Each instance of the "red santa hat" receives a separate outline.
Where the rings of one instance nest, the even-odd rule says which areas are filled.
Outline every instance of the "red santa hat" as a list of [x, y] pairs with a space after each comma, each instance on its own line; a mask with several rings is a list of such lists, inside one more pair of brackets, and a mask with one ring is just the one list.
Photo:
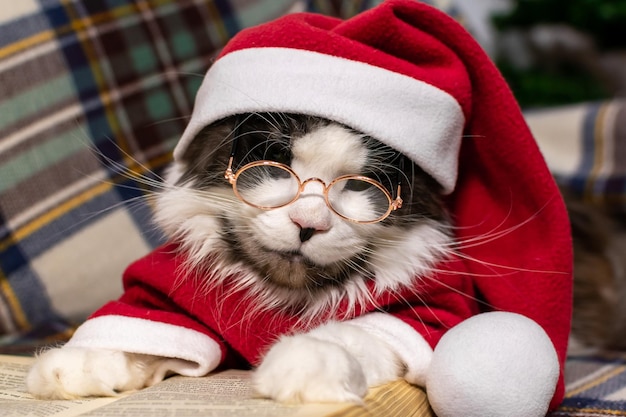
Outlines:
[[[228, 116], [248, 112], [292, 112], [321, 116], [350, 126], [376, 138], [405, 154], [440, 183], [455, 222], [460, 255], [467, 260], [467, 273], [472, 274], [484, 310], [503, 310], [522, 314], [534, 320], [544, 328], [554, 344], [562, 366], [565, 358], [571, 311], [571, 246], [568, 219], [557, 189], [513, 96], [495, 66], [468, 33], [450, 17], [426, 5], [413, 0], [388, 0], [378, 7], [346, 21], [320, 15], [296, 14], [240, 32], [225, 48], [207, 74], [198, 93], [191, 120], [174, 153], [175, 160], [182, 160], [186, 148], [203, 126]], [[563, 397], [562, 375], [552, 406]]]
[[289, 112], [320, 116], [345, 124], [377, 138], [408, 156], [439, 182], [447, 193], [452, 191], [456, 182], [458, 154], [465, 123], [472, 111], [470, 78], [463, 63], [445, 43], [428, 33], [404, 21], [405, 17], [394, 13], [403, 9], [416, 13], [418, 19], [425, 9], [405, 1], [390, 2], [386, 6], [343, 23], [321, 15], [307, 14], [290, 15], [277, 21], [240, 32], [225, 48], [206, 76], [197, 96], [192, 118], [174, 153], [175, 159], [180, 159], [191, 140], [205, 126], [227, 116], [248, 112]]

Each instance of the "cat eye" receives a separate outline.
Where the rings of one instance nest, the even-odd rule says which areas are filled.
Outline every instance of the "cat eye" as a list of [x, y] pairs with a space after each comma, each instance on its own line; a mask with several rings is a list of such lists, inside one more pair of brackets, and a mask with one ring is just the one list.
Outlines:
[[394, 200], [388, 190], [379, 182], [371, 178], [360, 175], [346, 175], [338, 177], [328, 184], [318, 178], [311, 178], [301, 181], [297, 174], [288, 166], [278, 162], [266, 160], [255, 161], [247, 164], [234, 172], [232, 168], [237, 145], [233, 142], [233, 149], [225, 173], [225, 177], [232, 186], [235, 194], [240, 200], [249, 205], [264, 210], [276, 209], [289, 205], [296, 201], [309, 183], [316, 182], [320, 183], [323, 188], [324, 199], [330, 210], [343, 219], [357, 223], [367, 224], [379, 222], [388, 217], [391, 212], [402, 207], [401, 190], [399, 180], [397, 186], [397, 195]]

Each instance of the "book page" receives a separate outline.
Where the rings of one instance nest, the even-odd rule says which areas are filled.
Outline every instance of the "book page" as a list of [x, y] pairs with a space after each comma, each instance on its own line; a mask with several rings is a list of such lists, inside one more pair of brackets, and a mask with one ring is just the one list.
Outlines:
[[111, 416], [134, 416], [141, 417], [153, 415], [181, 417], [193, 415], [233, 417], [258, 416], [320, 417], [346, 408], [346, 404], [331, 404], [283, 405], [270, 400], [255, 398], [251, 387], [249, 371], [231, 370], [213, 374], [203, 378], [173, 377], [159, 383], [152, 387], [140, 391], [114, 398], [100, 398], [70, 401], [66, 400], [50, 401], [35, 400], [25, 389], [25, 378], [34, 358], [0, 355], [0, 416], [9, 417], [36, 416], [40, 417]]
[[35, 416], [40, 417], [75, 417], [113, 402], [118, 398], [102, 398], [68, 401], [69, 400], [49, 401], [35, 400], [25, 389], [25, 378], [35, 358], [4, 355], [0, 355], [0, 416], [7, 417]]
[[349, 405], [343, 404], [326, 404], [284, 405], [271, 400], [256, 398], [250, 383], [251, 371], [228, 370], [200, 378], [195, 378], [176, 376], [120, 400], [108, 406], [88, 413], [89, 417], [114, 417], [118, 416], [139, 417], [154, 415], [183, 417], [200, 415], [204, 416], [237, 417], [257, 416], [262, 417], [319, 417], [345, 409]]

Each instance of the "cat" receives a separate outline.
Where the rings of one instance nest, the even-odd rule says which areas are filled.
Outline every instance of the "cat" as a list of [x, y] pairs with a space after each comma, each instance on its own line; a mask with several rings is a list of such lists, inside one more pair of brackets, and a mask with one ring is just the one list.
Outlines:
[[[334, 320], [316, 327], [309, 324], [326, 311], [341, 311], [340, 303], [350, 300], [340, 319], [352, 316], [356, 310], [372, 301], [367, 282], [374, 281], [377, 292], [394, 291], [413, 285], [415, 276], [424, 276], [454, 249], [451, 221], [444, 205], [438, 183], [397, 151], [369, 136], [341, 124], [314, 116], [278, 113], [255, 113], [228, 117], [203, 129], [186, 151], [182, 162], [174, 162], [158, 197], [155, 219], [170, 239], [179, 241], [186, 256], [186, 267], [207, 278], [198, 289], [224, 285], [237, 270], [235, 287], [253, 293], [255, 302], [246, 314], [253, 315], [272, 308], [295, 312], [304, 327], [313, 328], [304, 334], [279, 338], [254, 373], [254, 387], [259, 394], [287, 402], [316, 401], [359, 401], [367, 387], [399, 378], [403, 372], [401, 360], [386, 342], [360, 328]], [[167, 359], [154, 356], [66, 347], [42, 352], [27, 379], [28, 390], [39, 398], [74, 398], [93, 395], [110, 395], [151, 385], [165, 377]], [[279, 167], [253, 166], [259, 161], [271, 161]], [[238, 176], [235, 189], [224, 175]], [[311, 364], [297, 373], [289, 371], [305, 363]], [[273, 209], [259, 209], [268, 205], [280, 207]], [[297, 179], [302, 183], [299, 196]]]

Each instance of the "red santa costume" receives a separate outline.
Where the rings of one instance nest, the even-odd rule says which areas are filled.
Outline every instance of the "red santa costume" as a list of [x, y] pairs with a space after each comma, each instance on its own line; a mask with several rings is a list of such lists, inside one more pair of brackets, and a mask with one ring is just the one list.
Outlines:
[[[563, 397], [563, 370], [571, 313], [571, 246], [568, 221], [559, 193], [506, 83], [480, 47], [461, 26], [437, 10], [413, 0], [392, 0], [346, 21], [314, 14], [296, 14], [240, 32], [226, 47], [207, 74], [197, 96], [192, 118], [173, 155], [178, 159], [201, 128], [224, 117], [245, 112], [270, 111], [312, 114], [343, 123], [374, 137], [405, 154], [442, 184], [461, 246], [456, 257], [441, 264], [434, 275], [415, 280], [415, 286], [399, 293], [378, 295], [374, 303], [359, 308], [350, 321], [388, 340], [406, 364], [406, 380], [427, 387], [429, 398], [440, 415], [484, 415], [519, 415], [509, 411], [536, 402], [535, 413], [557, 406]], [[278, 335], [301, 330], [298, 318], [277, 310], [245, 315], [248, 306], [255, 301], [244, 292], [221, 287], [198, 291], [196, 279], [179, 279], [194, 273], [183, 270], [183, 255], [173, 241], [130, 266], [124, 277], [125, 293], [119, 300], [107, 304], [78, 329], [68, 346], [98, 347], [177, 358], [172, 364], [173, 371], [190, 376], [204, 375], [221, 364], [249, 363], [255, 366]], [[486, 414], [485, 397], [502, 404]], [[481, 371], [486, 363], [497, 375]], [[470, 373], [473, 383], [457, 375]], [[484, 398], [475, 394], [484, 389]]]

